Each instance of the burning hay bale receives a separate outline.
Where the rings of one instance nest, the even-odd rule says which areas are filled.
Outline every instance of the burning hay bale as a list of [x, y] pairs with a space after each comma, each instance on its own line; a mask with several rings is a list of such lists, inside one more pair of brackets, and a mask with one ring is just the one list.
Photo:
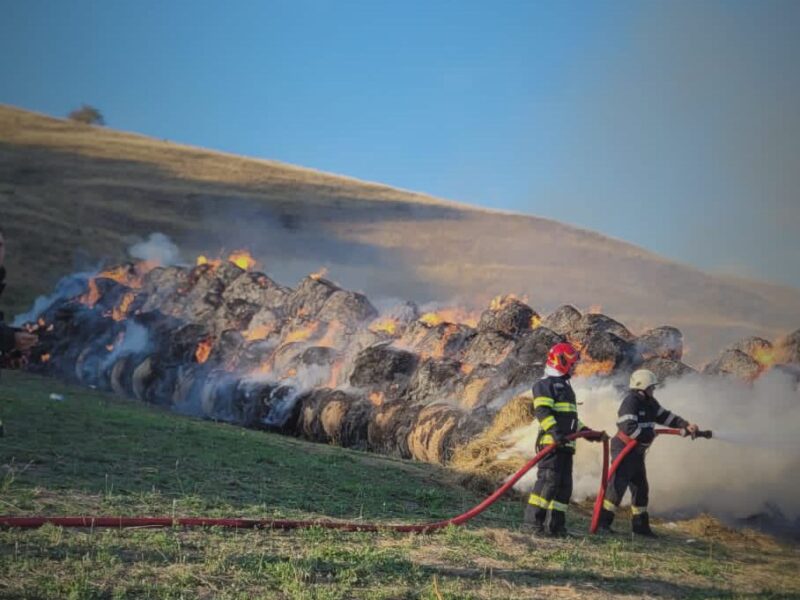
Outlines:
[[500, 363], [505, 359], [515, 346], [515, 342], [512, 337], [496, 331], [481, 331], [469, 340], [466, 347], [461, 355], [462, 360], [466, 363], [473, 364], [487, 363], [495, 365]]
[[316, 317], [322, 309], [329, 297], [339, 290], [337, 286], [331, 282], [320, 277], [310, 276], [303, 280], [297, 288], [291, 293], [287, 299], [286, 304], [287, 313], [292, 316], [299, 317]]
[[429, 358], [423, 360], [415, 372], [410, 382], [407, 397], [410, 402], [425, 404], [432, 402], [453, 399], [457, 397], [464, 366], [460, 361], [446, 358], [442, 359]]
[[579, 346], [584, 347], [588, 344], [589, 338], [600, 333], [610, 333], [627, 342], [632, 342], [635, 336], [623, 325], [617, 321], [605, 315], [598, 313], [587, 313], [579, 319], [572, 330], [567, 333], [568, 339]]
[[368, 428], [372, 407], [370, 403], [357, 396], [339, 390], [321, 389], [305, 394], [298, 400], [299, 410], [297, 431], [307, 439], [325, 443], [334, 443], [341, 446], [360, 449], [367, 449], [368, 437]]
[[410, 352], [393, 347], [386, 343], [380, 343], [365, 349], [358, 354], [350, 380], [351, 385], [358, 387], [368, 387], [405, 384], [415, 370], [417, 363], [417, 357]]
[[647, 331], [637, 338], [635, 342], [636, 348], [638, 352], [644, 360], [655, 358], [661, 358], [676, 361], [680, 361], [683, 355], [683, 336], [681, 331], [675, 327], [665, 326], [661, 326]]
[[694, 369], [679, 361], [656, 356], [645, 360], [640, 367], [652, 371], [657, 377], [659, 381], [663, 381], [669, 378], [679, 378], [689, 374], [696, 373]]
[[563, 336], [571, 332], [579, 329], [579, 324], [583, 315], [574, 307], [570, 305], [563, 305], [550, 314], [542, 321], [541, 325]]
[[501, 334], [511, 339], [516, 338], [524, 333], [529, 331], [540, 322], [540, 317], [531, 307], [513, 296], [505, 296], [494, 299], [489, 309], [482, 313], [477, 326], [478, 333], [487, 333], [491, 332]]
[[576, 370], [576, 375], [587, 376], [593, 375], [600, 376], [607, 376], [618, 370], [631, 370], [641, 363], [641, 356], [637, 350], [636, 345], [609, 331], [597, 331], [587, 338], [582, 348], [582, 359]]
[[762, 372], [763, 368], [754, 358], [737, 349], [728, 349], [721, 354], [717, 359], [704, 367], [703, 373], [709, 375], [732, 375], [746, 381], [752, 381]]

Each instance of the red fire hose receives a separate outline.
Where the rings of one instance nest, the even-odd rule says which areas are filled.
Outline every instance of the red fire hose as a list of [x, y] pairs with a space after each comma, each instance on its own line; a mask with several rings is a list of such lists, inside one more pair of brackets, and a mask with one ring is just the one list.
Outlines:
[[[635, 448], [638, 443], [635, 439], [630, 439], [620, 452], [607, 471], [604, 468], [604, 472], [594, 506], [592, 520], [589, 532], [593, 534], [598, 530], [600, 516], [608, 484], [621, 463], [628, 454]], [[655, 429], [655, 435], [685, 435], [682, 429]], [[696, 434], [697, 437], [711, 437], [711, 431], [701, 431]]]
[[[186, 517], [52, 517], [40, 516], [22, 517], [0, 516], [0, 527], [37, 528], [49, 523], [57, 526], [85, 528], [170, 527], [178, 526], [189, 527], [220, 527], [245, 529], [250, 528], [280, 529], [284, 530], [316, 527], [346, 531], [361, 531], [365, 532], [386, 531], [425, 533], [441, 529], [451, 525], [460, 525], [477, 516], [499, 499], [526, 473], [555, 448], [557, 444], [551, 444], [540, 451], [498, 489], [479, 504], [464, 513], [450, 519], [424, 524], [382, 524], [309, 520]], [[568, 440], [601, 436], [601, 432], [585, 431], [566, 436]], [[608, 472], [608, 439], [603, 441], [603, 473]]]

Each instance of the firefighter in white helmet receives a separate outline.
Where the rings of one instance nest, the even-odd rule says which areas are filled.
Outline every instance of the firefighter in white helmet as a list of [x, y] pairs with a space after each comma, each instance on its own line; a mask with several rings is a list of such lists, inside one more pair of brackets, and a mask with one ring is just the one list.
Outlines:
[[648, 513], [649, 489], [645, 464], [645, 455], [655, 436], [654, 427], [658, 424], [683, 430], [685, 434], [694, 437], [698, 431], [698, 426], [693, 424], [663, 408], [654, 397], [654, 391], [659, 383], [655, 373], [645, 369], [634, 371], [630, 379], [630, 388], [619, 409], [617, 422], [618, 432], [611, 442], [611, 455], [614, 460], [630, 440], [637, 440], [637, 446], [623, 459], [609, 483], [598, 527], [609, 532], [617, 509], [627, 489], [631, 491], [632, 530], [634, 534], [656, 537], [650, 526]]

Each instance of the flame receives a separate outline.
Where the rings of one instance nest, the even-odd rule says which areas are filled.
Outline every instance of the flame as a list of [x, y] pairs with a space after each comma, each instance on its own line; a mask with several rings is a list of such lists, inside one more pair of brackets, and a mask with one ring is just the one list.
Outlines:
[[196, 265], [199, 266], [208, 265], [214, 269], [220, 266], [222, 262], [220, 259], [210, 259], [204, 255], [199, 255], [196, 260]]
[[475, 366], [468, 363], [462, 363], [460, 368], [461, 372], [465, 375], [468, 375], [474, 370]]
[[42, 363], [46, 363], [50, 361], [51, 355], [48, 353], [46, 353], [41, 355], [40, 359]]
[[155, 261], [141, 261], [134, 264], [125, 264], [103, 271], [96, 278], [102, 278], [111, 279], [121, 284], [134, 289], [142, 288], [144, 276], [160, 264]]
[[315, 333], [319, 326], [319, 321], [314, 321], [308, 325], [292, 331], [288, 334], [284, 340], [284, 344], [306, 341]]
[[773, 346], [771, 347], [759, 347], [754, 349], [752, 356], [759, 364], [762, 370], [766, 370], [775, 365], [786, 362], [787, 358], [785, 349]]
[[109, 344], [105, 346], [105, 347], [108, 352], [112, 352], [114, 348], [114, 344]]
[[504, 308], [513, 301], [521, 302], [527, 304], [529, 299], [527, 295], [520, 297], [512, 293], [513, 294], [498, 295], [491, 301], [489, 307], [491, 311], [496, 312]]
[[123, 297], [118, 306], [112, 310], [111, 317], [116, 321], [121, 321], [126, 317], [131, 305], [135, 299], [135, 294], [131, 292], [127, 292]]
[[93, 308], [100, 299], [100, 294], [95, 278], [91, 278], [88, 283], [89, 290], [82, 296], [77, 300], [81, 303], [89, 307], [89, 308]]
[[598, 304], [597, 304], [590, 306], [588, 310], [587, 309], [587, 314], [600, 314], [602, 311], [602, 306]]
[[615, 367], [615, 360], [597, 361], [593, 361], [589, 359], [582, 359], [577, 365], [574, 372], [574, 377], [609, 376]]
[[259, 264], [247, 250], [238, 250], [230, 255], [228, 258], [229, 261], [235, 264], [240, 268], [247, 271], [254, 269]]
[[195, 359], [198, 364], [204, 364], [208, 359], [210, 355], [213, 345], [211, 338], [205, 338], [198, 343], [195, 353]]
[[290, 368], [286, 373], [284, 377], [285, 378], [291, 378], [296, 376], [297, 374], [297, 369], [295, 368]]
[[472, 327], [476, 327], [478, 323], [480, 315], [475, 311], [470, 311], [463, 308], [453, 307], [425, 313], [418, 320], [429, 326], [434, 327], [444, 323], [454, 323], [463, 324]]
[[540, 316], [534, 313], [531, 318], [530, 324], [531, 328], [531, 329], [535, 329], [541, 326], [542, 320]]
[[310, 279], [318, 280], [326, 276], [329, 270], [325, 267], [323, 267], [318, 271], [309, 275]]
[[390, 318], [383, 318], [372, 323], [369, 328], [373, 333], [385, 333], [394, 336], [397, 332], [399, 324], [397, 320]]
[[264, 339], [270, 335], [274, 331], [275, 327], [273, 323], [267, 323], [249, 329], [243, 334], [246, 341], [252, 341]]
[[375, 406], [381, 406], [384, 402], [385, 398], [384, 393], [379, 391], [374, 392], [370, 393], [369, 398], [370, 402]]

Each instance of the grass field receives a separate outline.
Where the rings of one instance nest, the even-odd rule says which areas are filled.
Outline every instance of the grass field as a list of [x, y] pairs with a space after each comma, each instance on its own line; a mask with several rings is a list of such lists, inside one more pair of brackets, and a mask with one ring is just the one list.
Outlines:
[[[0, 598], [563, 598], [582, 597], [769, 598], [800, 597], [800, 553], [755, 533], [730, 531], [708, 518], [656, 527], [662, 536], [656, 543], [633, 540], [627, 531], [608, 537], [584, 537], [588, 514], [581, 506], [571, 512], [571, 525], [579, 536], [566, 540], [535, 540], [520, 530], [521, 499], [503, 500], [467, 526], [429, 535], [344, 533], [315, 529], [294, 532], [210, 530], [70, 530], [49, 526], [35, 531], [0, 530]], [[481, 499], [455, 483], [455, 477], [445, 468], [302, 442], [295, 439], [180, 417], [104, 394], [25, 374], [4, 372], [0, 387], [0, 410], [8, 431], [0, 441], [0, 513], [18, 515], [147, 515], [336, 518], [384, 522], [418, 522], [453, 516]], [[66, 396], [61, 402], [48, 399], [53, 391]]]

